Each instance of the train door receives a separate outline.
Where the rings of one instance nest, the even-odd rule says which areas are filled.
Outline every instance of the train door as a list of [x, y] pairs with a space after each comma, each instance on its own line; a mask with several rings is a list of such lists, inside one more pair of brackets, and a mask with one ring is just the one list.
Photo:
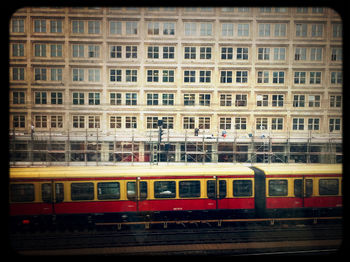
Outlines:
[[127, 191], [127, 196], [128, 200], [134, 201], [134, 205], [128, 205], [132, 208], [131, 209], [127, 211], [144, 211], [147, 209], [145, 203], [146, 205], [145, 200], [147, 199], [148, 191], [147, 182], [145, 181], [140, 181], [139, 177], [134, 180], [136, 181], [129, 181], [126, 183]]
[[64, 184], [61, 182], [55, 182], [53, 180], [51, 184], [53, 196], [53, 214], [60, 214], [65, 213], [65, 208], [63, 203], [64, 199]]
[[50, 182], [41, 184], [41, 197], [44, 204], [43, 205], [42, 210], [42, 214], [56, 214], [56, 209], [58, 208], [59, 210], [59, 205], [57, 205], [57, 204], [62, 202], [64, 198], [63, 185], [63, 183], [57, 183], [53, 181]]
[[307, 179], [303, 177], [294, 180], [294, 194], [296, 198], [295, 205], [295, 207], [303, 208], [304, 207], [308, 207], [309, 205], [308, 206], [309, 201], [313, 194], [313, 180], [311, 179]]
[[215, 200], [215, 203], [209, 203], [211, 204], [211, 208], [209, 209], [224, 209], [229, 207], [227, 207], [228, 203], [225, 199], [227, 194], [226, 180], [215, 177], [215, 180], [208, 180], [207, 183], [207, 195], [209, 199], [211, 199]]

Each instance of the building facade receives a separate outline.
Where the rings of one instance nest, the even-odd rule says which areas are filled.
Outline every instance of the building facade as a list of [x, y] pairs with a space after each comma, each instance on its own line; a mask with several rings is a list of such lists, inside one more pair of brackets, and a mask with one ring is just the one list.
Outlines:
[[[9, 104], [10, 158], [11, 164], [27, 162], [34, 164], [111, 164], [123, 161], [146, 162], [278, 162], [331, 163], [342, 162], [342, 20], [334, 10], [326, 8], [234, 8], [51, 8], [28, 7], [18, 10], [10, 19], [9, 60]], [[158, 120], [163, 120], [161, 141], [160, 142]]]

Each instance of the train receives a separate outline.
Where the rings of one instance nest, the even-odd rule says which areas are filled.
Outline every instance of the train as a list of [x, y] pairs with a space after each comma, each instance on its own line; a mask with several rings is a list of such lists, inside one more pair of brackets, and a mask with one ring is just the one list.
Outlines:
[[266, 164], [246, 165], [240, 164], [218, 165], [178, 166], [148, 166], [44, 167], [15, 167], [9, 169], [9, 210], [11, 226], [36, 225], [42, 227], [56, 225], [94, 225], [98, 223], [106, 223], [132, 221], [153, 221], [191, 219], [216, 219], [235, 218], [244, 220], [250, 218], [305, 217], [342, 216], [342, 164]]

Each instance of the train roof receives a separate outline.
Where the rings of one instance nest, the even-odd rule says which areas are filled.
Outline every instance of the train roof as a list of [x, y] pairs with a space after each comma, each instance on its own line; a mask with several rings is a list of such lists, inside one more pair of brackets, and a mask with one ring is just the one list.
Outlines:
[[223, 165], [217, 164], [219, 165], [173, 166], [149, 166], [151, 165], [143, 166], [107, 166], [91, 167], [87, 166], [51, 167], [20, 167], [10, 168], [10, 179], [34, 179], [57, 178], [76, 178], [109, 177], [136, 177], [169, 176], [194, 176], [199, 175], [203, 176], [224, 175], [254, 175], [254, 171], [248, 167], [240, 164]]
[[342, 174], [342, 164], [311, 164], [307, 163], [309, 164], [257, 164], [253, 166], [259, 169], [263, 170], [266, 175], [278, 175], [283, 174], [290, 175], [323, 174]]

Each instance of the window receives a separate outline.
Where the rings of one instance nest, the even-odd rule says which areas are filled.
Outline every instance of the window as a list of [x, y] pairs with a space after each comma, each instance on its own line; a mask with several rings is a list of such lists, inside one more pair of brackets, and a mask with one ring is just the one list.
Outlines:
[[119, 199], [120, 199], [120, 183], [118, 182], [100, 182], [102, 183], [97, 183], [97, 196], [99, 200]]
[[83, 105], [84, 103], [84, 95], [86, 94], [82, 93], [75, 92], [72, 94], [73, 100], [73, 105]]
[[279, 60], [281, 61], [285, 60], [286, 48], [273, 48], [274, 52], [274, 59], [275, 61]]
[[83, 34], [84, 32], [84, 21], [80, 20], [73, 20], [72, 23], [72, 30], [74, 34]]
[[239, 60], [248, 60], [248, 48], [239, 48], [241, 47], [237, 48], [237, 52], [236, 59]]
[[274, 36], [277, 37], [282, 37], [286, 36], [286, 24], [274, 24]]
[[342, 72], [331, 72], [331, 84], [335, 84], [334, 85], [338, 84], [342, 84], [343, 80], [342, 82], [343, 77], [342, 76]]
[[269, 83], [269, 71], [258, 71], [257, 82], [258, 83]]
[[61, 20], [51, 20], [50, 23], [50, 33], [62, 33], [63, 21]]
[[248, 71], [236, 71], [236, 83], [247, 83], [248, 81]]
[[299, 37], [306, 37], [307, 35], [307, 24], [296, 24], [296, 36]]
[[157, 129], [158, 127], [158, 117], [147, 117], [147, 129]]
[[137, 82], [137, 70], [126, 70], [126, 82]]
[[211, 36], [212, 34], [212, 28], [213, 24], [211, 23], [200, 23], [200, 36]]
[[340, 129], [341, 119], [339, 118], [330, 118], [329, 121], [329, 131], [331, 132], [336, 131], [340, 131]]
[[236, 197], [247, 197], [252, 196], [252, 181], [250, 180], [234, 180], [233, 183], [233, 196]]
[[122, 121], [121, 117], [117, 116], [110, 116], [110, 128], [121, 128], [122, 126]]
[[199, 105], [202, 106], [210, 106], [210, 102], [211, 96], [210, 94], [199, 94]]
[[195, 79], [196, 71], [192, 71], [186, 70], [184, 72], [184, 82], [187, 83], [194, 83], [195, 81]]
[[225, 60], [229, 60], [233, 59], [233, 48], [229, 47], [222, 47], [221, 50], [221, 59]]
[[166, 129], [173, 129], [174, 127], [174, 118], [172, 117], [162, 117], [163, 123], [163, 128]]
[[93, 200], [94, 198], [94, 184], [90, 182], [86, 183], [72, 183], [71, 186], [71, 199], [74, 200]]
[[284, 82], [284, 72], [282, 71], [278, 72], [273, 72], [273, 83], [283, 84]]
[[256, 105], [259, 107], [267, 107], [268, 105], [269, 95], [257, 95], [256, 99], [257, 103]]
[[34, 196], [35, 198], [34, 191], [34, 184], [11, 184], [10, 187], [10, 201], [13, 202], [30, 202], [34, 201]]
[[293, 107], [304, 107], [305, 105], [305, 95], [294, 95], [293, 103]]
[[195, 94], [184, 94], [184, 105], [186, 106], [190, 106], [195, 105]]
[[286, 180], [269, 180], [269, 196], [287, 196], [288, 194], [288, 181]]
[[262, 37], [269, 37], [270, 35], [270, 24], [259, 24], [258, 29], [259, 27], [259, 36]]
[[249, 36], [249, 24], [238, 24], [238, 28], [237, 33], [238, 36]]
[[162, 104], [165, 105], [174, 105], [174, 94], [169, 94], [165, 93], [163, 94], [162, 95]]
[[88, 34], [100, 34], [100, 21], [88, 21]]
[[137, 128], [137, 126], [136, 117], [125, 117], [125, 128]]
[[267, 118], [257, 118], [256, 121], [256, 129], [259, 130], [267, 130], [268, 120]]
[[[35, 81], [46, 81], [47, 79], [47, 69], [45, 68], [35, 68], [34, 71], [35, 76], [33, 77], [35, 77]], [[73, 77], [73, 81], [74, 81], [74, 79]], [[75, 80], [76, 81], [77, 81], [79, 80]]]
[[110, 21], [110, 33], [111, 35], [115, 34], [120, 35], [122, 34], [122, 22], [116, 21]]
[[321, 84], [321, 72], [310, 72], [310, 82], [308, 83], [313, 84]]
[[295, 197], [303, 197], [303, 180], [301, 179], [295, 179], [294, 182], [294, 193]]
[[75, 68], [72, 70], [73, 74], [73, 79], [74, 83], [76, 81], [84, 81], [84, 69], [81, 69]]
[[320, 124], [320, 119], [318, 118], [309, 118], [308, 121], [308, 130], [317, 130], [315, 131], [319, 130]]
[[283, 118], [272, 118], [272, 122], [271, 127], [272, 130], [283, 130]]
[[175, 23], [171, 22], [167, 22], [163, 23], [163, 35], [175, 35]]
[[339, 193], [339, 180], [337, 179], [320, 179], [319, 182], [319, 194], [322, 195], [338, 195]]
[[47, 104], [47, 92], [43, 92], [45, 91], [41, 92], [35, 92], [35, 104]]
[[121, 58], [122, 56], [122, 46], [111, 46], [110, 49], [110, 58]]
[[225, 118], [227, 117], [221, 117], [220, 120], [220, 129], [225, 129], [226, 131], [226, 129], [230, 130], [231, 128], [231, 118], [229, 117]]
[[12, 56], [21, 57], [25, 56], [24, 55], [24, 44], [20, 43], [16, 43], [12, 44]]
[[127, 182], [127, 198], [130, 200], [135, 200], [136, 198], [136, 182]]
[[305, 84], [306, 82], [306, 72], [294, 72], [294, 84]]
[[220, 74], [220, 83], [232, 83], [232, 71], [221, 71]]
[[310, 60], [313, 61], [322, 61], [322, 48], [311, 48], [310, 56]]
[[210, 117], [199, 117], [199, 121], [198, 128], [201, 129], [210, 129]]
[[200, 79], [199, 77], [200, 83], [210, 83], [211, 81], [211, 71], [201, 71], [199, 72], [200, 74]]
[[184, 59], [196, 59], [196, 47], [185, 47], [184, 50]]
[[157, 22], [148, 22], [148, 35], [159, 35], [159, 23]]
[[122, 78], [122, 70], [110, 69], [110, 81], [113, 82], [121, 82]]
[[162, 73], [162, 79], [163, 83], [174, 82], [174, 70], [163, 70]]
[[24, 128], [26, 127], [25, 122], [26, 124], [26, 119], [25, 115], [14, 115], [13, 118], [13, 128]]
[[97, 93], [88, 93], [88, 104], [91, 105], [99, 105], [100, 103], [100, 93], [96, 92]]
[[200, 59], [211, 59], [211, 54], [212, 48], [210, 47], [200, 47]]
[[220, 94], [220, 106], [232, 106], [232, 95], [230, 94]]
[[308, 96], [309, 100], [309, 107], [320, 107], [320, 95], [310, 95]]
[[179, 197], [187, 198], [200, 197], [200, 181], [180, 181], [179, 184]]
[[88, 69], [88, 81], [91, 82], [99, 82], [100, 80], [100, 69]]
[[216, 198], [216, 181], [214, 180], [208, 180], [207, 183], [207, 197], [210, 198]]
[[126, 93], [125, 96], [125, 105], [137, 105], [137, 93]]
[[110, 105], [121, 105], [122, 103], [122, 94], [120, 93], [110, 93]]
[[331, 95], [330, 98], [330, 107], [333, 108], [339, 108], [341, 107], [342, 97], [343, 96], [337, 95]]
[[[25, 68], [21, 67], [13, 67], [12, 70], [12, 80], [17, 81], [23, 81], [25, 77]], [[36, 80], [36, 77], [35, 78]]]
[[293, 130], [304, 130], [304, 118], [293, 118]]
[[34, 21], [34, 32], [39, 33], [46, 33], [46, 20], [44, 19], [37, 19], [35, 20]]
[[158, 82], [159, 80], [159, 70], [147, 70], [147, 82]]
[[240, 130], [246, 130], [247, 119], [245, 118], [236, 117], [235, 120], [235, 129]]
[[342, 61], [342, 48], [332, 48], [331, 59], [331, 61]]
[[19, 91], [21, 92], [14, 91], [13, 94], [13, 99], [12, 104], [25, 104], [25, 92]]
[[323, 33], [323, 25], [321, 24], [312, 24], [311, 27], [311, 36], [314, 37], [322, 37]]
[[85, 116], [73, 116], [73, 128], [85, 128]]
[[219, 198], [225, 198], [227, 193], [226, 181], [224, 180], [219, 180]]
[[45, 115], [36, 115], [35, 118], [35, 124], [34, 122], [35, 128], [47, 128], [47, 116]]
[[163, 49], [163, 59], [174, 59], [174, 54], [175, 50], [174, 52], [175, 48], [172, 46], [164, 46]]
[[24, 31], [24, 19], [12, 19], [12, 33], [23, 33]]
[[147, 58], [152, 59], [158, 59], [159, 57], [159, 46], [148, 46], [147, 51], [148, 49], [147, 54]]
[[126, 34], [129, 35], [136, 35], [138, 34], [137, 29], [137, 22], [126, 22]]
[[247, 95], [245, 94], [236, 94], [235, 99], [235, 106], [247, 106]]
[[196, 23], [194, 22], [187, 22], [183, 23], [185, 24], [185, 36], [196, 36], [197, 32], [196, 31]]
[[51, 128], [63, 128], [63, 116], [56, 115], [52, 115], [51, 118]]
[[270, 58], [270, 48], [258, 48], [258, 59], [261, 60], [269, 60]]
[[148, 93], [147, 96], [147, 105], [158, 105], [159, 103], [158, 104], [159, 100], [159, 95], [156, 93], [152, 94], [154, 93]]
[[88, 116], [88, 128], [100, 128], [100, 116]]
[[137, 58], [137, 46], [127, 46], [125, 47], [126, 49], [125, 56], [127, 59], [130, 58]]
[[176, 185], [175, 181], [155, 181], [154, 184], [154, 197], [157, 198], [174, 198], [176, 195]]
[[228, 36], [228, 37], [233, 36], [233, 29], [234, 27], [232, 23], [223, 23], [222, 26], [222, 35], [223, 37]]
[[184, 117], [184, 121], [183, 126], [184, 129], [194, 129], [195, 125], [195, 118], [193, 117]]
[[306, 48], [301, 48], [297, 47], [299, 48], [295, 48], [295, 58], [293, 58], [297, 61], [301, 60], [304, 61], [306, 60]]

